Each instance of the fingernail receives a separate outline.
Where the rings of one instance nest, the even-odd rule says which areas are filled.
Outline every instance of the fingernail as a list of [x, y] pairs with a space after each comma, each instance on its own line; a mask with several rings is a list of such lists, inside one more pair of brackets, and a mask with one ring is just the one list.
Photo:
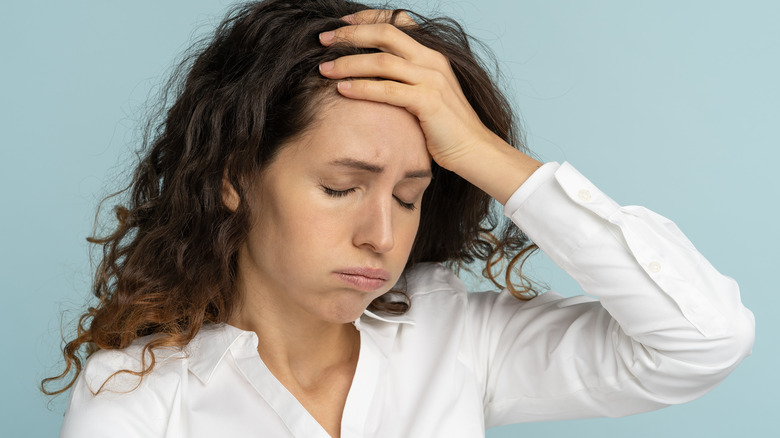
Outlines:
[[329, 42], [334, 39], [335, 32], [333, 31], [327, 31], [329, 32], [324, 32], [320, 33], [319, 37], [322, 42]]
[[341, 90], [346, 90], [350, 88], [351, 88], [351, 82], [346, 81], [344, 82], [340, 82], [337, 84], [337, 88]]
[[319, 68], [321, 72], [328, 72], [332, 70], [334, 66], [334, 61], [329, 61], [323, 63], [319, 65]]
[[355, 23], [355, 19], [354, 14], [350, 14], [343, 17], [341, 17], [341, 20], [345, 21], [351, 24], [353, 24]]

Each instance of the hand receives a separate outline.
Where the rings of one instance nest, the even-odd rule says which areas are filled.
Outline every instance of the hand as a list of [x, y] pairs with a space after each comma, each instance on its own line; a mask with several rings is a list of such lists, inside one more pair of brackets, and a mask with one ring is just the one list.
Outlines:
[[[483, 124], [465, 97], [447, 58], [442, 54], [422, 45], [393, 25], [388, 23], [393, 11], [368, 10], [343, 18], [353, 24], [320, 35], [321, 43], [327, 46], [341, 41], [359, 47], [380, 49], [380, 53], [345, 56], [321, 65], [319, 70], [323, 76], [334, 79], [355, 78], [384, 78], [388, 80], [350, 79], [339, 83], [338, 92], [345, 97], [385, 103], [404, 108], [417, 117], [426, 139], [428, 151], [438, 165], [456, 173], [504, 204], [511, 194], [542, 164], [506, 143]], [[408, 15], [402, 14], [399, 18], [399, 25], [415, 25]]]
[[[422, 45], [393, 25], [387, 23], [393, 11], [365, 10], [344, 19], [355, 24], [324, 33], [320, 37], [322, 44], [327, 46], [335, 43], [344, 42], [360, 47], [380, 49], [380, 53], [345, 56], [321, 65], [319, 70], [323, 76], [334, 79], [369, 77], [381, 77], [389, 80], [352, 79], [338, 83], [338, 92], [346, 97], [385, 103], [404, 108], [417, 117], [426, 139], [429, 153], [440, 166], [452, 170], [478, 147], [499, 138], [483, 125], [466, 99], [446, 57], [440, 53]], [[416, 25], [408, 15], [402, 13], [398, 18], [399, 25]]]

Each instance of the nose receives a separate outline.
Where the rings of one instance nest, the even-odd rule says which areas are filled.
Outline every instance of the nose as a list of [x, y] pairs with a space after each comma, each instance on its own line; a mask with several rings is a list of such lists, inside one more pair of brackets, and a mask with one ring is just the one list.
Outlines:
[[394, 245], [394, 238], [392, 212], [392, 199], [388, 200], [377, 200], [368, 205], [365, 211], [361, 212], [356, 221], [357, 224], [354, 235], [354, 244], [359, 247], [367, 247], [377, 253], [386, 253], [393, 249]]

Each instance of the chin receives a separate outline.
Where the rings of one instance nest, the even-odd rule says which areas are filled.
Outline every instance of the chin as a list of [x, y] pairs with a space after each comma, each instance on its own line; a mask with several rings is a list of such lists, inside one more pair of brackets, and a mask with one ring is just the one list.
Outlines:
[[360, 318], [367, 306], [363, 306], [359, 308], [343, 309], [339, 309], [329, 315], [330, 322], [344, 324], [353, 322]]
[[329, 310], [326, 318], [329, 322], [336, 323], [351, 323], [358, 319], [361, 316], [368, 306], [376, 297], [372, 295], [369, 297], [362, 296], [360, 300], [349, 299], [343, 300], [338, 303], [333, 303], [333, 306]]

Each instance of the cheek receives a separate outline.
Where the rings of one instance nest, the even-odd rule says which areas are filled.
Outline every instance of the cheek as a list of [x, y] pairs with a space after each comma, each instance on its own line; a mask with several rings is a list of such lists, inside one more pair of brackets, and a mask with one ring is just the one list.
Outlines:
[[342, 208], [334, 208], [333, 204], [329, 205], [318, 198], [317, 193], [306, 193], [306, 198], [297, 200], [277, 216], [279, 223], [280, 233], [285, 237], [279, 244], [288, 246], [284, 251], [293, 252], [302, 260], [313, 260], [323, 256], [330, 257], [334, 255], [334, 251], [342, 249], [345, 242], [349, 243], [349, 226], [354, 223], [354, 219]]
[[402, 223], [397, 232], [396, 240], [399, 245], [403, 247], [403, 250], [407, 257], [410, 252], [413, 245], [419, 229], [420, 217], [419, 213], [415, 215]]
[[254, 244], [258, 251], [262, 252], [266, 263], [277, 266], [286, 264], [300, 256], [304, 249], [303, 244], [308, 237], [303, 235], [312, 225], [311, 211], [306, 208], [306, 202], [298, 199], [291, 192], [272, 192], [270, 188], [263, 192], [262, 202], [258, 203], [255, 223], [253, 224], [254, 230], [252, 234]]

